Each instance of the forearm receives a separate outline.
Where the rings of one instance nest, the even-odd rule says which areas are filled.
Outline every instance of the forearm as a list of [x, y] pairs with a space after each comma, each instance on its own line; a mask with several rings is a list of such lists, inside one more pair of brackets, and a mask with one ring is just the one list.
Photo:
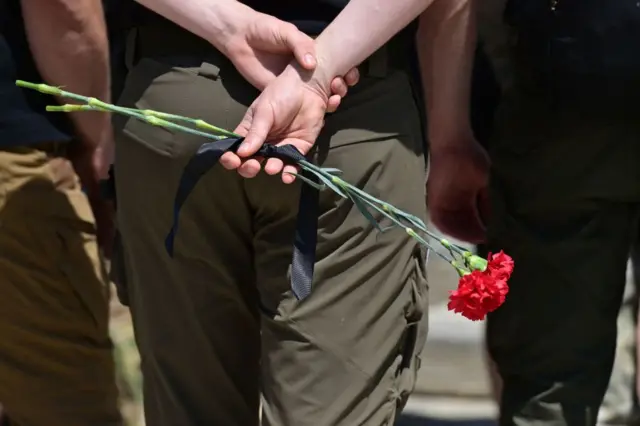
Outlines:
[[421, 15], [417, 38], [419, 62], [427, 106], [430, 145], [433, 150], [457, 140], [467, 140], [472, 136], [470, 122], [470, 87], [476, 39], [474, 0], [436, 0], [433, 6]]
[[140, 4], [184, 28], [194, 34], [206, 40], [227, 56], [227, 43], [231, 35], [236, 33], [239, 27], [253, 10], [247, 6], [235, 0], [135, 0]]
[[[26, 32], [33, 57], [43, 79], [50, 85], [65, 87], [69, 91], [104, 100], [108, 102], [110, 97], [110, 78], [108, 44], [101, 0], [22, 0], [22, 6]], [[103, 113], [75, 113], [70, 116], [82, 141], [88, 149], [94, 149], [109, 132], [110, 124], [108, 115]]]
[[334, 77], [344, 75], [352, 68], [358, 65], [367, 58], [419, 15], [434, 1], [432, 0], [351, 0], [344, 9], [316, 40], [316, 51], [318, 59], [318, 66], [313, 76], [326, 88]]

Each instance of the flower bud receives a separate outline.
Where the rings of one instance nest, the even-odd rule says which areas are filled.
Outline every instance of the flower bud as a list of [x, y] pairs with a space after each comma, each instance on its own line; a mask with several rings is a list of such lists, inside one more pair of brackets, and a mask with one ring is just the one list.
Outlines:
[[471, 252], [466, 252], [464, 256], [465, 258], [465, 264], [472, 270], [486, 271], [488, 265], [488, 261], [482, 257], [469, 253]]

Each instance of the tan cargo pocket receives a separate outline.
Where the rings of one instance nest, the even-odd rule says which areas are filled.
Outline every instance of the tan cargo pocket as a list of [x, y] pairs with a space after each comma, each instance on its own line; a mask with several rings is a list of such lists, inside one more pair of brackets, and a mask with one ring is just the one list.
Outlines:
[[91, 230], [81, 228], [93, 226], [89, 223], [74, 220], [73, 224], [64, 224], [57, 227], [56, 231], [59, 246], [58, 263], [60, 270], [70, 286], [71, 290], [77, 297], [81, 305], [92, 319], [100, 332], [98, 336], [108, 336], [108, 290], [104, 265], [99, 255], [96, 234]]

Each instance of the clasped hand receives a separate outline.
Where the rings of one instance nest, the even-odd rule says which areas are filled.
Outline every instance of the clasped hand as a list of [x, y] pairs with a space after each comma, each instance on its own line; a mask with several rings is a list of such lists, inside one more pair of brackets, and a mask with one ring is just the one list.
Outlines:
[[[358, 70], [354, 68], [345, 75], [337, 77], [325, 84], [313, 77], [317, 63], [314, 40], [291, 24], [270, 16], [255, 12], [226, 43], [225, 51], [240, 73], [252, 84], [262, 92], [249, 108], [235, 132], [246, 138], [236, 153], [225, 153], [219, 162], [227, 169], [237, 169], [242, 176], [248, 178], [256, 176], [262, 167], [263, 159], [251, 158], [267, 140], [279, 144], [292, 144], [304, 154], [308, 153], [315, 142], [324, 123], [324, 115], [337, 109], [349, 86], [356, 84], [359, 78]], [[282, 182], [289, 183], [294, 182], [296, 167], [285, 166], [280, 159], [270, 158], [264, 165], [265, 172], [272, 175], [283, 173]]]

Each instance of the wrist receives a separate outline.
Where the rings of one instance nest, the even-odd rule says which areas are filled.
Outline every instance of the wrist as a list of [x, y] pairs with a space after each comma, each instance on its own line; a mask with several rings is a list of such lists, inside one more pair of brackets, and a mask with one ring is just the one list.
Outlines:
[[470, 145], [475, 144], [475, 137], [470, 126], [462, 124], [460, 125], [443, 128], [443, 127], [436, 126], [428, 131], [429, 150], [433, 152], [449, 151], [454, 150], [467, 149]]
[[305, 69], [298, 64], [297, 61], [292, 61], [284, 72], [294, 73], [308, 89], [316, 93], [327, 103], [331, 93], [331, 82], [332, 78], [329, 78], [326, 73], [322, 68], [319, 62], [317, 67], [313, 70], [309, 70]]
[[229, 1], [213, 2], [209, 21], [204, 29], [207, 41], [226, 56], [230, 57], [241, 43], [237, 42], [239, 36], [243, 37], [243, 30], [254, 18], [257, 13], [252, 9], [237, 1]]

